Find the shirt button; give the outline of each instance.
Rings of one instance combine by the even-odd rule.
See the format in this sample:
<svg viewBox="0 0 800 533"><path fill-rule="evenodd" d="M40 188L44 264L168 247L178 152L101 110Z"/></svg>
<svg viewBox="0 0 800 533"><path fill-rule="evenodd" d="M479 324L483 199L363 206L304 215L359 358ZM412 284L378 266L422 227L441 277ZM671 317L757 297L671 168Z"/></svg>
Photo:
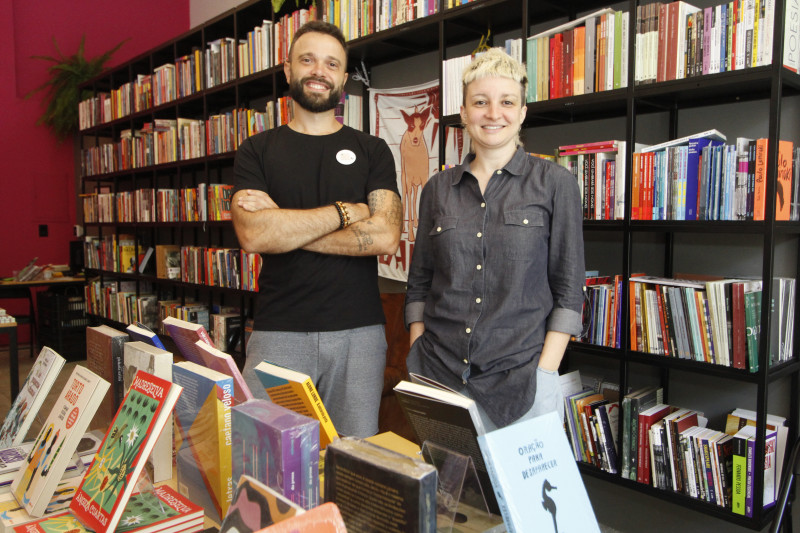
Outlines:
<svg viewBox="0 0 800 533"><path fill-rule="evenodd" d="M466 380L462 380L462 384L466 385L467 383L467 381Z"/></svg>
<svg viewBox="0 0 800 533"><path fill-rule="evenodd" d="M442 228L441 227L437 227L437 232L441 232L442 230Z"/></svg>
<svg viewBox="0 0 800 533"><path fill-rule="evenodd" d="M485 208L486 205L485 202L482 202L480 205L481 208Z"/></svg>
<svg viewBox="0 0 800 533"><path fill-rule="evenodd" d="M470 334L472 330L470 329L472 328L466 328L466 330L465 330L467 334Z"/></svg>
<svg viewBox="0 0 800 533"><path fill-rule="evenodd" d="M502 171L501 170L497 170L496 173L498 175L502 174Z"/></svg>
<svg viewBox="0 0 800 533"><path fill-rule="evenodd" d="M522 223L527 225L528 223L528 219L524 219L523 221L524 222Z"/></svg>
<svg viewBox="0 0 800 533"><path fill-rule="evenodd" d="M478 298L476 298L475 302L479 304L483 301L482 300L479 296Z"/></svg>
<svg viewBox="0 0 800 533"><path fill-rule="evenodd" d="M482 232L479 232L475 235L479 238L483 237L482 236Z"/></svg>
<svg viewBox="0 0 800 533"><path fill-rule="evenodd" d="M466 359L463 359L463 361L466 365L467 364L470 362Z"/></svg>
<svg viewBox="0 0 800 533"><path fill-rule="evenodd" d="M477 270L481 270L482 268L482 267L479 263L476 267Z"/></svg>

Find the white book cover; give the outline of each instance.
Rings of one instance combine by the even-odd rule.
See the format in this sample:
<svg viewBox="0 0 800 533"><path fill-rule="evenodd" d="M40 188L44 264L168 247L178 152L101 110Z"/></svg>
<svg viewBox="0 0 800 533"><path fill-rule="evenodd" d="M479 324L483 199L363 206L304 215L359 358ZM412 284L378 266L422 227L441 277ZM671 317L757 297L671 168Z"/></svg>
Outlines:
<svg viewBox="0 0 800 533"><path fill-rule="evenodd" d="M12 490L17 500L31 516L40 517L44 513L69 462L98 407L110 385L108 382L82 366L76 366L54 404L28 456L28 466L20 471L12 483Z"/></svg>
<svg viewBox="0 0 800 533"><path fill-rule="evenodd" d="M139 341L124 343L124 390L128 391L136 373L140 370L171 382L172 376L173 353ZM152 467L153 483L166 481L172 478L173 436L173 417L171 413L158 439L148 460L148 464Z"/></svg>
<svg viewBox="0 0 800 533"><path fill-rule="evenodd" d="M786 0L784 18L784 34L783 65L793 72L800 73L800 0Z"/></svg>
<svg viewBox="0 0 800 533"><path fill-rule="evenodd" d="M65 363L65 359L49 347L45 346L41 350L6 417L0 432L0 449L18 445L23 442L32 423L58 375Z"/></svg>
<svg viewBox="0 0 800 533"><path fill-rule="evenodd" d="M600 532L593 509L563 430L563 425L555 412L520 422L479 436L478 440L497 498L508 533L519 533L532 530L533 525L537 531L583 532L581 533Z"/></svg>

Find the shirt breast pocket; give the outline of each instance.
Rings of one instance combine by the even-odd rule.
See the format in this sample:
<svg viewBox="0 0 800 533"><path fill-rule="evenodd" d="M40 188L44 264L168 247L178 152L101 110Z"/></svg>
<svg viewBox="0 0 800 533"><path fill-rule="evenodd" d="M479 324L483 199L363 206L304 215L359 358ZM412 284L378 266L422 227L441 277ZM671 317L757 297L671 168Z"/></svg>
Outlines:
<svg viewBox="0 0 800 533"><path fill-rule="evenodd" d="M533 260L539 255L547 255L547 231L545 225L545 216L539 208L524 208L504 211L503 240L504 256L510 260Z"/></svg>
<svg viewBox="0 0 800 533"><path fill-rule="evenodd" d="M435 218L433 226L429 234L431 240L434 258L436 264L440 264L448 267L453 264L454 260L458 253L458 239L456 233L456 229L458 225L458 216L441 216Z"/></svg>

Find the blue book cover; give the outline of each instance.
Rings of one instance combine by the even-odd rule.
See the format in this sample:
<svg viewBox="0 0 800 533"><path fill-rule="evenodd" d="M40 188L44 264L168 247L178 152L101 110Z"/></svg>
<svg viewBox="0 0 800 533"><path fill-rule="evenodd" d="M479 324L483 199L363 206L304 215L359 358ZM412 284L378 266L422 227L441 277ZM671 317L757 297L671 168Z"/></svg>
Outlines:
<svg viewBox="0 0 800 533"><path fill-rule="evenodd" d="M173 381L183 387L183 393L175 406L175 447L177 451L177 471L179 492L206 510L206 515L218 523L222 521L232 500L233 492L231 441L231 405L233 397L233 379L229 376L187 361L173 364Z"/></svg>
<svg viewBox="0 0 800 533"><path fill-rule="evenodd" d="M319 504L319 421L305 416L263 399L255 399L232 407L233 431L232 471L234 479L239 479L241 475L248 475L282 493L288 499L308 510Z"/></svg>
<svg viewBox="0 0 800 533"><path fill-rule="evenodd" d="M139 341L144 342L162 350L166 350L164 345L155 332L140 322L136 322L127 326L126 330L133 341Z"/></svg>
<svg viewBox="0 0 800 533"><path fill-rule="evenodd" d="M508 533L529 531L579 531L588 533L600 531L590 502L558 416L554 411L545 415L514 424L479 436L478 441L485 461Z"/></svg>
<svg viewBox="0 0 800 533"><path fill-rule="evenodd" d="M698 220L698 192L703 193L699 188L700 170L699 165L702 153L702 149L706 146L715 146L723 144L724 142L707 138L691 138L688 142L687 171L686 174L686 201L685 205L686 213L685 220Z"/></svg>

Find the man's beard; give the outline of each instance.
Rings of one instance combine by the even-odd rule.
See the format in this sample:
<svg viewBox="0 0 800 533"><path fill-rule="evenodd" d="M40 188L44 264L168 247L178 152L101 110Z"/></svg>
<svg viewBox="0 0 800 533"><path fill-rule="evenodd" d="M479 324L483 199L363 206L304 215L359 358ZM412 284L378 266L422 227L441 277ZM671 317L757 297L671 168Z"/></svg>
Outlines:
<svg viewBox="0 0 800 533"><path fill-rule="evenodd" d="M336 88L331 85L327 80L317 78L313 76L308 76L302 79L291 81L289 89L289 94L293 101L309 112L320 113L334 109L339 102L343 91L343 86ZM315 93L306 93L304 85L309 79L325 85L330 89L329 95L326 99L322 95Z"/></svg>

